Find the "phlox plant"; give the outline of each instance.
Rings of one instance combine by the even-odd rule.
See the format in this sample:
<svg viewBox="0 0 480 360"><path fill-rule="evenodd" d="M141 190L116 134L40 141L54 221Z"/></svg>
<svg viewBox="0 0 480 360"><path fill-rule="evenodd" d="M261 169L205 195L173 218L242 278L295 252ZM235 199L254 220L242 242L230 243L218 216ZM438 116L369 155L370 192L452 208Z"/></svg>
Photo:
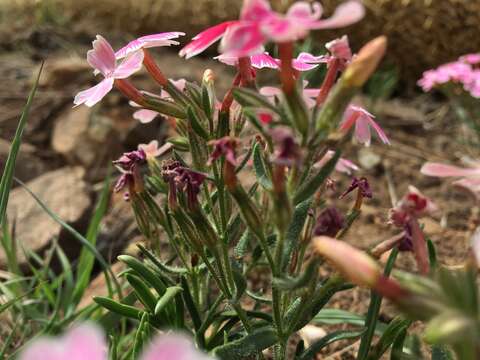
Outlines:
<svg viewBox="0 0 480 360"><path fill-rule="evenodd" d="M469 136L466 139L478 147L479 142L480 130L480 54L476 53L460 56L456 61L444 64L435 69L432 69L424 72L422 78L418 81L418 85L426 92L437 90L447 96L458 117L467 127ZM472 132L475 136L472 140Z"/></svg>
<svg viewBox="0 0 480 360"><path fill-rule="evenodd" d="M126 280L115 296L95 297L96 307L89 309L90 320L96 320L108 334L108 343L95 324L74 325L61 339L36 338L19 353L22 360L79 358L110 359L253 359L313 359L324 347L341 340L358 340L357 360L380 359L389 351L392 359L421 359L415 336L407 332L415 319L429 322L425 339L435 344L432 355L439 359L454 356L444 345L451 346L460 359L476 359L479 355L479 317L473 259L463 269L447 270L437 264L434 246L423 233L421 219L437 210L434 203L413 186L390 212L390 222L400 233L363 253L342 240L361 214L363 202L374 196L367 178L353 176L359 167L341 155L351 133L358 143L369 146L373 135L386 145L391 143L371 113L352 101L378 67L387 47L385 37L374 38L353 55L346 35L326 43L326 54L295 53L295 45L314 30L340 28L361 20L365 10L359 1L348 1L338 6L330 18L323 18L320 3L295 2L284 15L273 11L267 0L245 0L238 20L225 22L203 31L179 51L186 59L199 54L220 40L218 60L237 69L231 87L220 100L214 86L216 74L206 69L200 83L167 79L153 57L151 48L177 45L181 32L159 33L138 38L117 51L99 34L86 58L101 80L95 87L81 91L74 99L75 106L95 106L114 88L120 91L136 109L134 117L143 123L165 119L176 133L161 146L155 138L113 161L120 174L114 187L130 203L147 246L139 246L141 258L129 255L118 256L127 268L118 276ZM368 312L360 315L327 307L333 297L358 285L372 289ZM290 347L292 336L309 324L352 324L308 342L303 340ZM352 202L346 215L326 202L334 186L333 171L352 177L350 185L339 195L339 201ZM128 78L144 67L159 88L158 94L138 90ZM399 251L411 252L416 260L418 274L393 270ZM378 319L383 296L394 302L403 313L386 324ZM257 87L256 78L258 71L277 71L280 86ZM320 88L310 88L304 77L323 67L326 71ZM260 290L253 290L250 279L260 273L265 279ZM265 51L265 46L271 43L278 48L278 59ZM158 243L167 241L173 257L163 253ZM325 277L325 259L336 268ZM378 258L389 258L382 270ZM71 311L72 318L89 318Z"/></svg>

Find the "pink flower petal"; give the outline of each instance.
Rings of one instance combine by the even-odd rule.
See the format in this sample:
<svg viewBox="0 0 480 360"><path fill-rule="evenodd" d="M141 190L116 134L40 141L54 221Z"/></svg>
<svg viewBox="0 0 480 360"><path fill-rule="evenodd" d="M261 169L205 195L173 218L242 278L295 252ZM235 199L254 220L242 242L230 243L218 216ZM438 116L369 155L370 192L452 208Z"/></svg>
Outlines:
<svg viewBox="0 0 480 360"><path fill-rule="evenodd" d="M92 44L94 49L87 51L87 60L90 65L96 70L100 72L105 76L110 76L115 69L115 64L116 64L114 51L111 46L105 38L98 34Z"/></svg>
<svg viewBox="0 0 480 360"><path fill-rule="evenodd" d="M291 6L287 12L286 17L292 19L292 18L298 21L302 21L307 22L318 20L322 16L323 10L321 4L317 2L311 3L304 1L297 1Z"/></svg>
<svg viewBox="0 0 480 360"><path fill-rule="evenodd" d="M220 51L228 56L240 57L244 57L258 54L263 45L265 38L256 23L245 22L243 23L238 23L228 28L224 36L220 45Z"/></svg>
<svg viewBox="0 0 480 360"><path fill-rule="evenodd" d="M170 40L186 35L182 32L166 32L164 33L160 33L143 36L130 42L115 53L116 58L119 59L124 57L130 53L138 50L142 48L146 48L164 46L176 45L180 44L176 41Z"/></svg>
<svg viewBox="0 0 480 360"><path fill-rule="evenodd" d="M390 145L390 142L388 138L381 127L374 121L372 117L366 117L367 121L368 121L370 126L374 129L381 141L385 144Z"/></svg>
<svg viewBox="0 0 480 360"><path fill-rule="evenodd" d="M130 76L141 69L144 57L143 51L136 51L128 54L116 68L113 74L113 78L122 79L126 78Z"/></svg>
<svg viewBox="0 0 480 360"><path fill-rule="evenodd" d="M142 109L135 111L133 115L133 118L141 122L142 123L148 123L154 120L159 114L158 112L152 110L146 109Z"/></svg>
<svg viewBox="0 0 480 360"><path fill-rule="evenodd" d="M210 46L221 38L225 33L229 27L239 22L237 21L228 21L209 28L195 36L190 43L180 50L179 55L183 57L184 56L188 59L202 52Z"/></svg>
<svg viewBox="0 0 480 360"><path fill-rule="evenodd" d="M98 84L86 90L80 92L75 96L74 103L77 106L83 104L89 107L93 106L97 103L111 90L113 86L114 80L113 78L106 78Z"/></svg>
<svg viewBox="0 0 480 360"><path fill-rule="evenodd" d="M258 69L266 68L279 69L279 65L276 59L275 59L266 52L263 52L265 53L250 56L252 66Z"/></svg>
<svg viewBox="0 0 480 360"><path fill-rule="evenodd" d="M305 63L296 59L293 59L292 61L292 65L295 70L302 71L308 71L313 69L319 66L318 64L313 64Z"/></svg>
<svg viewBox="0 0 480 360"><path fill-rule="evenodd" d="M169 334L167 335L160 335L149 345L147 349L141 357L141 360L203 360L214 359L195 349L195 348L190 340L184 336L180 335Z"/></svg>
<svg viewBox="0 0 480 360"><path fill-rule="evenodd" d="M371 134L369 124L368 117L364 116L359 116L356 121L355 124L355 137L358 141L358 142L362 143L366 146L369 146L371 142Z"/></svg>
<svg viewBox="0 0 480 360"><path fill-rule="evenodd" d="M69 330L63 337L56 339L46 337L35 340L27 346L25 350L20 354L19 360L75 360L107 360L107 348L103 334L96 326L89 324L84 324Z"/></svg>
<svg viewBox="0 0 480 360"><path fill-rule="evenodd" d="M353 171L358 171L359 167L351 161L347 159L343 158L340 158L337 163L335 167L336 171L344 173L348 175L351 175ZM316 167L321 167L331 159L334 155L334 151L330 150L329 149L325 155L324 155L322 159L315 164Z"/></svg>
<svg viewBox="0 0 480 360"><path fill-rule="evenodd" d="M342 4L337 7L333 15L329 18L324 20L320 20L311 26L312 29L329 29L342 27L350 25L357 22L363 18L365 14L365 9L363 5L358 1L352 0L354 1L349 1Z"/></svg>
<svg viewBox="0 0 480 360"><path fill-rule="evenodd" d="M439 177L459 177L480 176L480 168L464 168L440 163L428 162L421 167L420 172L425 175Z"/></svg>
<svg viewBox="0 0 480 360"><path fill-rule="evenodd" d="M264 19L270 15L272 11L269 2L265 0L244 0L241 12L240 19L246 21L258 22Z"/></svg>

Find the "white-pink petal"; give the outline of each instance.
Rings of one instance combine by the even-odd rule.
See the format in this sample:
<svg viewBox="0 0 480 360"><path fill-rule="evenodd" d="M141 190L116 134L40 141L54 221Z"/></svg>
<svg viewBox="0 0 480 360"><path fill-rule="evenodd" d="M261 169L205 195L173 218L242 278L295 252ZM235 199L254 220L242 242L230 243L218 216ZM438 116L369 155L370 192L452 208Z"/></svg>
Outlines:
<svg viewBox="0 0 480 360"><path fill-rule="evenodd" d="M145 124L145 123L149 123L155 119L159 114L158 112L152 110L146 109L142 109L135 111L133 114L133 118Z"/></svg>
<svg viewBox="0 0 480 360"><path fill-rule="evenodd" d="M140 360L212 360L214 359L196 349L190 339L185 336L177 334L166 334L157 336L147 348L140 358Z"/></svg>
<svg viewBox="0 0 480 360"><path fill-rule="evenodd" d="M188 59L202 52L214 43L224 36L225 33L229 27L238 22L236 21L228 21L209 28L198 34L194 37L190 43L180 50L179 55Z"/></svg>
<svg viewBox="0 0 480 360"><path fill-rule="evenodd" d="M87 62L96 70L102 73L106 77L111 75L115 69L116 62L114 53L113 49L106 39L101 36L102 35L97 35L92 44L94 49L87 51Z"/></svg>
<svg viewBox="0 0 480 360"><path fill-rule="evenodd" d="M178 41L170 40L186 35L182 32L167 32L161 33L148 35L140 37L130 42L125 46L118 50L115 54L117 60L126 56L130 53L138 50L143 48L147 48L165 46L177 45L180 43Z"/></svg>
<svg viewBox="0 0 480 360"><path fill-rule="evenodd" d="M109 92L110 92L113 86L114 82L114 78L106 78L95 86L80 92L75 96L74 100L74 104L77 106L83 104L89 107L93 106L97 103Z"/></svg>
<svg viewBox="0 0 480 360"><path fill-rule="evenodd" d="M229 27L225 33L220 44L220 52L225 54L226 56L241 57L251 56L259 53L263 47L263 43L265 42L265 38L257 24L252 22L240 22Z"/></svg>
<svg viewBox="0 0 480 360"><path fill-rule="evenodd" d="M421 168L420 172L425 175L439 177L459 177L480 176L480 168L464 168L452 165L431 162L427 162Z"/></svg>
<svg viewBox="0 0 480 360"><path fill-rule="evenodd" d="M329 29L342 27L350 25L357 22L362 19L365 15L365 9L363 5L358 1L352 0L339 5L336 9L331 17L323 20L319 20L316 24L312 25L311 29Z"/></svg>
<svg viewBox="0 0 480 360"><path fill-rule="evenodd" d="M135 51L137 52L130 53L126 56L116 68L113 74L113 78L122 79L126 78L130 76L141 69L144 57L143 51Z"/></svg>
<svg viewBox="0 0 480 360"><path fill-rule="evenodd" d="M32 341L20 355L18 360L86 360L107 360L107 348L104 336L101 330L96 326L92 324L84 324L77 327L70 329L64 336L57 339L45 337Z"/></svg>

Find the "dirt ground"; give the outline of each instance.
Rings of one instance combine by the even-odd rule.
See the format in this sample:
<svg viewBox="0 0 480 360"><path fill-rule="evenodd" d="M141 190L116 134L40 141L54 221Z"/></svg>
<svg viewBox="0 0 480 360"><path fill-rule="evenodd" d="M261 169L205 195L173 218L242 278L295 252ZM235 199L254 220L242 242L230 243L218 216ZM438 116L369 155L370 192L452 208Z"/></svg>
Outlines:
<svg viewBox="0 0 480 360"><path fill-rule="evenodd" d="M366 248L395 234L397 230L387 223L387 214L393 198L402 196L408 185L414 185L434 200L440 209L436 217L424 219L425 232L433 241L437 248L439 261L448 265L458 264L465 260L471 232L478 223L478 208L475 199L464 191L450 186L449 182L420 175L419 170L425 161L438 161L456 163L464 156L474 157L479 154L471 154L462 143L463 133L450 110L442 101L416 92L415 96L401 97L378 103L375 108L377 118L391 140L391 146L384 145L375 140L370 148L366 149L355 144L349 145L345 156L364 168L359 174L368 177L374 193L373 199L366 201L360 218L349 232L346 240L360 247ZM28 34L13 47L8 44L0 44L0 138L8 141L12 139L20 112L42 58L47 55L46 68L24 137L25 143L33 147L33 161L38 162L41 172L46 172L69 165L82 165L81 161L56 152L52 147L52 132L56 123L71 107L74 94L88 85L92 79L83 59L87 48L85 43L73 44L66 42L66 35L53 33L47 29L43 32ZM142 130L131 116L133 111L119 95L110 95L100 111L103 116L108 118L116 136L120 139L103 158L103 163L85 166L87 171L86 179L94 188L101 179L102 170L108 162L126 150L130 150L140 142L146 142L152 139L152 130L158 135L164 130L157 124ZM223 89L231 80L230 70L208 59L194 59L194 66L178 67L176 54L165 49L166 54L161 61L169 76L200 80L203 69L210 67L219 74L217 78L224 78ZM363 313L368 305L365 301L368 293L364 290L355 290L336 297L330 306ZM399 267L412 269L414 262L409 254L400 254ZM348 186L348 180L345 176L336 174L338 192ZM392 310L387 304L382 311L382 316L387 319L391 318ZM145 76L140 75L135 80L141 87L147 84ZM335 358L349 359L348 351L344 351ZM338 204L337 194L331 192L329 200ZM339 352L343 349L336 348L330 350Z"/></svg>

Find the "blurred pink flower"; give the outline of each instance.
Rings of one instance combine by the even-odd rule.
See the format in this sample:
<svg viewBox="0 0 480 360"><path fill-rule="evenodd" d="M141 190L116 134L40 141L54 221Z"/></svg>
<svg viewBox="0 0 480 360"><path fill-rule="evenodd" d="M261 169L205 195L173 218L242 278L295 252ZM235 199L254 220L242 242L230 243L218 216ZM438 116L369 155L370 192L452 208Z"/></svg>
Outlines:
<svg viewBox="0 0 480 360"><path fill-rule="evenodd" d="M115 79L123 79L127 78L140 69L142 65L144 55L142 51L133 52L129 54L117 65L115 54L110 44L102 36L98 35L93 42L93 49L88 51L87 56L88 63L96 70L105 77L100 83L89 89L80 92L75 96L74 103L76 106L84 104L90 107L97 103L112 89Z"/></svg>
<svg viewBox="0 0 480 360"><path fill-rule="evenodd" d="M318 95L320 89L306 88L308 85L308 81L304 81L303 84L304 87L303 92L304 101L309 108L313 108L316 104L315 99ZM268 98L273 102L275 97L279 97L282 93L282 90L276 87L266 86L260 89L260 93Z"/></svg>
<svg viewBox="0 0 480 360"><path fill-rule="evenodd" d="M61 337L56 339L47 337L42 337L31 342L21 354L19 360L82 360L86 359L91 360L107 360L107 348L104 336L101 330L93 324L85 323L69 330L66 334Z"/></svg>
<svg viewBox="0 0 480 360"><path fill-rule="evenodd" d="M166 32L164 33L160 33L143 36L131 41L126 45L120 49L115 53L116 58L119 59L123 58L129 54L144 48L158 47L165 46L178 45L179 41L171 40L186 35L182 32Z"/></svg>
<svg viewBox="0 0 480 360"><path fill-rule="evenodd" d="M335 169L336 171L344 173L348 175L351 175L353 171L355 171L359 170L359 168L356 164L349 160L344 158L340 158L337 162ZM317 167L321 167L333 157L335 152L332 150L328 150L321 160L320 160L313 166Z"/></svg>
<svg viewBox="0 0 480 360"><path fill-rule="evenodd" d="M476 167L464 168L440 163L428 162L421 167L421 173L429 176L440 177L449 177L460 178L452 184L465 188L470 191L480 200L480 162L475 163Z"/></svg>
<svg viewBox="0 0 480 360"><path fill-rule="evenodd" d="M236 57L245 57L260 53L263 46L267 41L282 42L290 42L306 37L309 31L315 29L328 29L346 26L359 21L364 15L364 6L358 1L352 0L338 6L331 18L320 20L323 10L319 2L311 4L305 1L294 2L285 15L274 12L267 0L244 0L239 20L221 23L200 33L186 46L180 51L180 55L189 58L202 52L218 40L222 39L220 48L222 53Z"/></svg>
<svg viewBox="0 0 480 360"><path fill-rule="evenodd" d="M459 62L460 61L473 65L480 64L480 53L474 53L470 54L464 55L459 58Z"/></svg>
<svg viewBox="0 0 480 360"><path fill-rule="evenodd" d="M354 131L355 137L359 142L369 146L371 142L371 128L373 128L382 142L386 144L390 144L389 139L379 125L373 120L374 116L361 107L354 105L350 105L345 112L344 117L339 127L341 131L348 132L355 124L355 129Z"/></svg>
<svg viewBox="0 0 480 360"><path fill-rule="evenodd" d="M163 145L164 146L159 147L159 144L157 140L152 140L150 143L146 144L139 144L138 146L138 150L142 150L145 154L147 159L152 158L154 158L160 156L164 154L168 151L173 148L173 144L168 142Z"/></svg>
<svg viewBox="0 0 480 360"><path fill-rule="evenodd" d="M56 338L51 338L45 337L32 341L20 355L19 360L42 360L46 359L51 360L108 360L108 350L105 338L102 332L96 325L85 323L69 330L62 337ZM197 350L191 340L182 334L171 334L161 334L154 338L140 357L140 360L213 360L213 358Z"/></svg>

